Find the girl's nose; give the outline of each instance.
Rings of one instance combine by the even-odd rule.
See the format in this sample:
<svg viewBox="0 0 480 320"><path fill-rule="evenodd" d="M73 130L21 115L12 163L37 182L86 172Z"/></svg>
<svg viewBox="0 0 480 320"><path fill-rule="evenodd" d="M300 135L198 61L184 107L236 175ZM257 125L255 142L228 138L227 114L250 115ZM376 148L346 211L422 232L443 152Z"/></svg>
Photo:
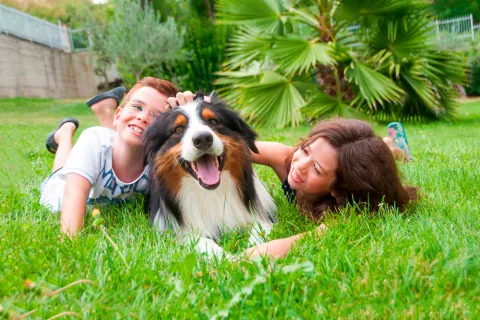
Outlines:
<svg viewBox="0 0 480 320"><path fill-rule="evenodd" d="M305 172L307 170L309 163L309 159L306 157L299 161L297 165L297 169L302 172Z"/></svg>

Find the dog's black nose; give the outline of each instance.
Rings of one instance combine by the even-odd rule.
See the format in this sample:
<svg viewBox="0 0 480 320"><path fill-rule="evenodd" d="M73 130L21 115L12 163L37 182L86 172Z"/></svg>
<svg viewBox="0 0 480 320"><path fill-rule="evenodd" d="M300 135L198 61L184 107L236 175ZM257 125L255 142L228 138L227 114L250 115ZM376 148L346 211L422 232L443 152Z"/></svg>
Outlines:
<svg viewBox="0 0 480 320"><path fill-rule="evenodd" d="M197 134L192 138L194 146L199 149L205 151L209 148L210 148L213 143L213 137L211 133L207 132L203 132Z"/></svg>

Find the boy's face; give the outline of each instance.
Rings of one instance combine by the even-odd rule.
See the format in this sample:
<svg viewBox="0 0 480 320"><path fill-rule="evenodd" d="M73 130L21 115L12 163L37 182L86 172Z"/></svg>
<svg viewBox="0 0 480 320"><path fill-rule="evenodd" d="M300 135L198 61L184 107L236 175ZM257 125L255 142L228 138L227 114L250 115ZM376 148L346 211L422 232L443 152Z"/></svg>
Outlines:
<svg viewBox="0 0 480 320"><path fill-rule="evenodd" d="M142 143L142 136L144 132L154 119L154 117L165 111L165 107L167 104L167 97L151 87L141 87L133 93L127 104L122 108L117 108L114 119L114 124L117 129L117 136L126 143L132 146L140 146Z"/></svg>

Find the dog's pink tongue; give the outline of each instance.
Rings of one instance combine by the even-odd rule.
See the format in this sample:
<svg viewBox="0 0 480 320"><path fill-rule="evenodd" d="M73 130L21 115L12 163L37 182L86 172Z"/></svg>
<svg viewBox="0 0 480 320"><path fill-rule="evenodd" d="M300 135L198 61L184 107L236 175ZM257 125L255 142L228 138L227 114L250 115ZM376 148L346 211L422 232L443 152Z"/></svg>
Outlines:
<svg viewBox="0 0 480 320"><path fill-rule="evenodd" d="M204 155L196 161L198 178L202 180L202 182L208 185L214 185L219 182L220 176L220 172L217 168L213 156L208 155Z"/></svg>

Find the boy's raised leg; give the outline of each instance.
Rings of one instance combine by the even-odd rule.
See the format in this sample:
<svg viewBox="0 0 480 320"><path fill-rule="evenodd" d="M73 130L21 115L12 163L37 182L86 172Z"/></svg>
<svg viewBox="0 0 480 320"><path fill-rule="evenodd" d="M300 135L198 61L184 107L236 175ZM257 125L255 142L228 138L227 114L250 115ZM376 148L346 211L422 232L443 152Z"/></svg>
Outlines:
<svg viewBox="0 0 480 320"><path fill-rule="evenodd" d="M115 111L118 105L117 101L113 98L106 98L95 103L91 105L91 109L96 115L100 123L100 126L109 128L115 131L115 128L113 124Z"/></svg>
<svg viewBox="0 0 480 320"><path fill-rule="evenodd" d="M53 172L63 167L73 146L73 136L77 128L75 124L71 122L65 122L61 127L57 129L54 135L54 139L58 146L55 156L54 163L52 170Z"/></svg>
<svg viewBox="0 0 480 320"><path fill-rule="evenodd" d="M127 90L123 87L118 87L106 92L102 93L95 96L88 100L86 103L92 110L96 115L99 120L101 126L116 130L113 124L115 111L124 95Z"/></svg>

